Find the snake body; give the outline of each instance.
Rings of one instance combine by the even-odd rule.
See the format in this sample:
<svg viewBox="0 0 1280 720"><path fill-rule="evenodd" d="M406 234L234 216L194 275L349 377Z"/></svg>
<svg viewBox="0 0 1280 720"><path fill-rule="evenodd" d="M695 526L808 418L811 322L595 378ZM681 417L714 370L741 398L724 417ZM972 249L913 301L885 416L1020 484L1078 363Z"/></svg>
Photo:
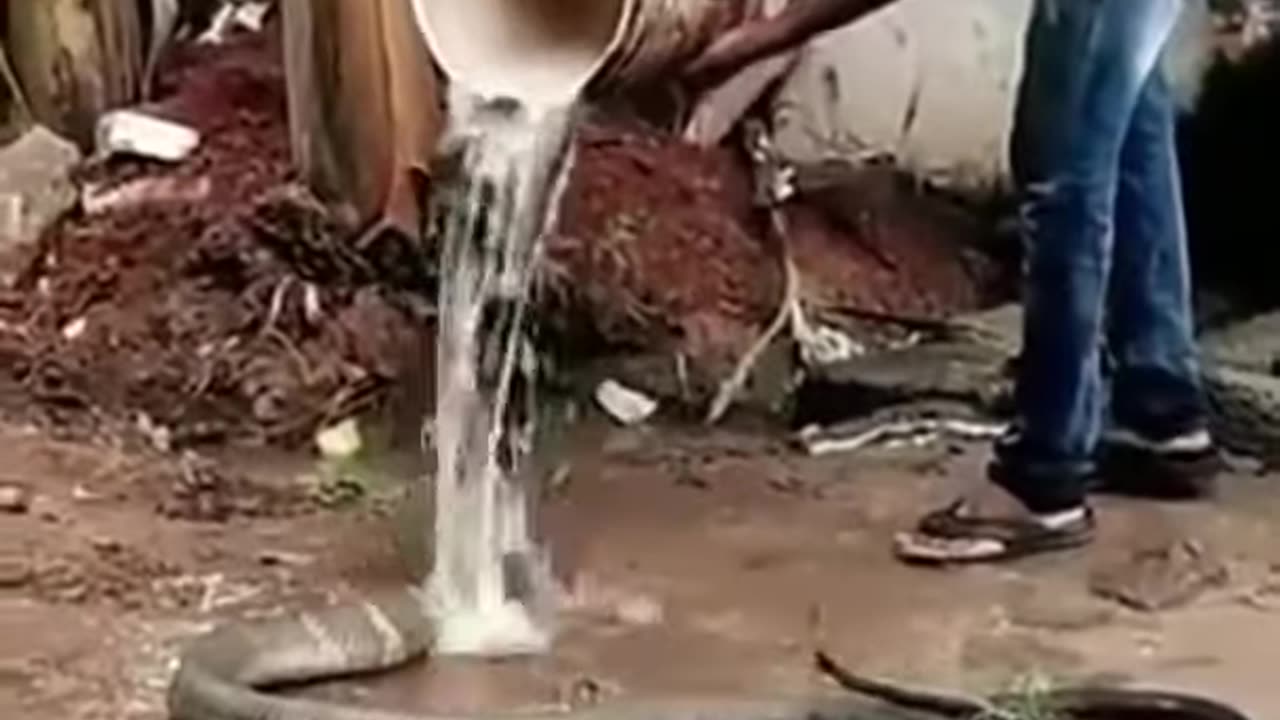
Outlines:
<svg viewBox="0 0 1280 720"><path fill-rule="evenodd" d="M407 587L358 602L281 619L228 625L194 641L184 652L170 688L169 707L172 720L440 720L330 704L269 693L274 688L389 670L429 657L433 643L433 623L419 592ZM1017 355L1018 312L1007 309L963 320L948 337L883 356L866 358L832 371L827 380L860 384L907 403L944 398L989 407L1007 390L1009 364ZM973 717L990 710L991 704L937 694L904 691L893 686L836 673L832 675L855 694L806 698L700 699L647 703L608 704L539 715L486 716L447 720L922 720ZM1280 379L1270 374L1280 353L1280 316L1276 314L1203 339L1206 384L1213 407L1213 429L1226 447L1267 457L1280 457ZM1141 717L1145 720L1247 720L1237 712L1197 699L1162 693L1098 688L1063 690L1052 698L1068 718L1083 720Z"/></svg>
<svg viewBox="0 0 1280 720"><path fill-rule="evenodd" d="M849 694L749 699L696 699L606 704L554 713L429 716L411 715L324 703L308 699L270 694L270 689L389 670L426 657L432 649L432 622L417 590L406 588L354 603L287 618L227 625L193 642L185 651L170 688L169 705L171 720L976 720L1016 720L1016 715L999 711L1007 699L979 700L958 695L912 690L852 675L823 654L818 656L818 667L847 690ZM1164 692L1102 688L1076 688L1050 693L1046 702L1067 720L1250 720L1231 709L1206 700Z"/></svg>
<svg viewBox="0 0 1280 720"><path fill-rule="evenodd" d="M428 656L433 645L432 622L418 591L409 588L385 593L359 602L280 619L230 624L194 641L184 652L168 693L171 720L928 720L929 716L851 695L828 695L808 698L698 699L610 704L543 714L515 714L460 717L410 715L324 703L308 699L270 694L270 689L391 670Z"/></svg>
<svg viewBox="0 0 1280 720"><path fill-rule="evenodd" d="M914 406L932 411L938 400L962 403L990 415L1008 412L1012 386L1012 368L1020 349L1021 309L1014 305L996 310L961 318L950 324L951 330L918 345L863 357L820 371L819 380L822 385L858 389L856 395L871 399L876 408L897 407L899 417ZM1209 422L1215 438L1226 450L1272 463L1280 460L1280 313L1272 313L1206 333L1200 340L1203 382L1209 404Z"/></svg>

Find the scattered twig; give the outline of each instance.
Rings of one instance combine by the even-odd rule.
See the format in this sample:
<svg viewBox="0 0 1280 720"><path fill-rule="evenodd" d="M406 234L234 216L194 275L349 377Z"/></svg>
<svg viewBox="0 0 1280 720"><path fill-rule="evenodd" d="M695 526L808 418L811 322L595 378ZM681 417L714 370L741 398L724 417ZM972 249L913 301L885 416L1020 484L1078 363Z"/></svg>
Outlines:
<svg viewBox="0 0 1280 720"><path fill-rule="evenodd" d="M308 372L308 367L301 353L285 334L279 331L276 326L283 312L288 293L295 280L293 276L285 276L276 285L272 292L264 320L255 336L246 344L242 346L239 338L234 336L226 339L207 361L199 379L188 393L188 403L200 398L208 391L216 374L217 366L225 360L232 351L241 348L248 350L263 343L266 339L275 339L294 358L302 372ZM243 367L241 372L233 373L233 380L238 382L243 374Z"/></svg>
<svg viewBox="0 0 1280 720"><path fill-rule="evenodd" d="M751 121L746 132L749 151L756 165L756 183L757 201L766 206L770 221L770 231L779 248L784 268L784 292L777 314L759 337L739 360L731 374L720 386L710 406L705 422L709 425L719 422L729 410L761 357L781 334L790 327L794 331L803 329L803 314L800 309L800 280L798 270L791 255L785 217L779 205L786 200L786 190L779 175L782 171L767 146L768 140L766 132L758 121Z"/></svg>
<svg viewBox="0 0 1280 720"><path fill-rule="evenodd" d="M314 372L305 355L293 340L285 333L276 328L272 328L267 332L266 337L274 340L295 362L299 377L303 379L304 384L310 382L313 377Z"/></svg>
<svg viewBox="0 0 1280 720"><path fill-rule="evenodd" d="M188 392L184 407L190 407L191 403L201 398L210 388L216 376L218 367L239 344L239 338L233 336L223 341L216 350L212 351L205 363L197 381Z"/></svg>
<svg viewBox="0 0 1280 720"><path fill-rule="evenodd" d="M801 357L805 363L830 362L822 358L838 357L843 358L858 351L857 345L844 336L835 337L824 329L814 326L806 316L802 295L802 277L792 255L789 239L790 233L783 205L795 195L794 168L780 158L763 123L758 120L749 120L744 128L749 153L754 163L755 203L766 210L769 222L769 236L781 257L784 273L784 291L777 314L759 337L739 360L731 374L719 387L705 420L708 425L721 420L748 381L752 372L764 354L783 332L789 330L791 340L800 350Z"/></svg>
<svg viewBox="0 0 1280 720"><path fill-rule="evenodd" d="M329 424L341 418L356 415L371 406L382 383L374 378L368 378L349 384L340 389L325 409L321 417L321 424Z"/></svg>
<svg viewBox="0 0 1280 720"><path fill-rule="evenodd" d="M720 386L707 414L706 424L714 424L723 418L748 380L752 371L758 363L760 358L783 332L790 326L792 318L792 307L797 301L798 291L794 264L788 256L786 260L786 287L782 304L777 314L766 329L740 359L732 373Z"/></svg>
<svg viewBox="0 0 1280 720"><path fill-rule="evenodd" d="M255 344L271 333L275 331L277 323L281 315L294 279L292 276L285 276L280 280L272 294L266 318L264 320L260 331L254 341Z"/></svg>

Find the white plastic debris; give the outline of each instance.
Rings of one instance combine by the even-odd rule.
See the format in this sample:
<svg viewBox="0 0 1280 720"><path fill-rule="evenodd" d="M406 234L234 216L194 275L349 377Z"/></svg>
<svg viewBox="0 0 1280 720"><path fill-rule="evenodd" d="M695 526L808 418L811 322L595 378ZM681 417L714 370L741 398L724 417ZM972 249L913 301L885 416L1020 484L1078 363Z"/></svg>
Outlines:
<svg viewBox="0 0 1280 720"><path fill-rule="evenodd" d="M265 25L267 15L271 9L271 3L261 1L247 2L231 0L226 0L211 19L208 27L197 39L198 44L222 44L233 31L241 29L254 33L260 32Z"/></svg>
<svg viewBox="0 0 1280 720"><path fill-rule="evenodd" d="M31 506L31 491L26 487L11 483L1 483L0 488L0 513L15 514L26 514Z"/></svg>
<svg viewBox="0 0 1280 720"><path fill-rule="evenodd" d="M238 8L234 3L225 1L210 20L209 26L197 39L197 44L220 44L224 42L229 32L235 23Z"/></svg>
<svg viewBox="0 0 1280 720"><path fill-rule="evenodd" d="M324 430L316 434L316 444L322 456L330 460L340 460L352 458L360 452L363 447L363 442L358 422L354 419L350 419Z"/></svg>
<svg viewBox="0 0 1280 720"><path fill-rule="evenodd" d="M88 328L88 321L86 317L80 316L67 323L62 329L61 333L64 339L69 342L75 341L84 335Z"/></svg>
<svg viewBox="0 0 1280 720"><path fill-rule="evenodd" d="M164 453L172 452L173 447L173 437L172 430L165 426L155 422L147 413L140 413L135 420L135 426L142 436L146 438L157 451Z"/></svg>
<svg viewBox="0 0 1280 720"><path fill-rule="evenodd" d="M266 16L271 8L270 2L246 2L239 5L234 14L234 24L251 32L260 32L265 25Z"/></svg>
<svg viewBox="0 0 1280 720"><path fill-rule="evenodd" d="M121 110L104 114L99 120L96 130L96 143L98 152L105 156L124 154L168 162L178 162L186 158L200 145L201 137L197 131L184 125L133 110Z"/></svg>
<svg viewBox="0 0 1280 720"><path fill-rule="evenodd" d="M625 426L634 426L645 422L657 412L659 406L658 402L639 392L626 387L612 379L599 384L595 394L596 401L615 421Z"/></svg>
<svg viewBox="0 0 1280 720"><path fill-rule="evenodd" d="M844 332L828 326L820 325L797 337L800 348L801 360L807 368L816 368L829 366L849 361L866 353L866 348Z"/></svg>

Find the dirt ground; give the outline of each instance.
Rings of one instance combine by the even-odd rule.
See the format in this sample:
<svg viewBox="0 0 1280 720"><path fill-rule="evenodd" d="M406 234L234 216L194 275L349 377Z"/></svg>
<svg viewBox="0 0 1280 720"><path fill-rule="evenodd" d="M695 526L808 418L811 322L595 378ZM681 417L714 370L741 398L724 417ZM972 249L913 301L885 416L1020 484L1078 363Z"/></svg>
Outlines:
<svg viewBox="0 0 1280 720"><path fill-rule="evenodd" d="M440 662L369 681L314 690L335 699L397 709L463 710L549 706L569 696L801 691L823 683L810 671L809 654L820 644L862 671L939 686L993 690L1025 677L1125 679L1209 693L1266 719L1280 711L1273 683L1280 652L1280 545L1274 520L1280 501L1273 478L1239 475L1220 504L1182 507L1103 502L1103 539L1089 551L996 569L943 572L900 567L887 552L891 533L980 474L982 448L922 448L820 458L800 457L771 438L735 432L691 432L686 428L622 430L596 426L568 477L543 499L546 532L571 599L553 656L497 663ZM166 518L158 504L171 490L166 462L114 448L54 441L11 424L0 429L1 480L34 486L27 510L0 519L0 706L31 720L162 718L163 689L181 643L219 620L295 610L405 578L396 550L393 500L400 485L386 480L366 499L337 510L286 501L328 471L309 460L277 456L224 460L223 467L250 468L245 479L268 500L208 523ZM1153 614L1130 609L1090 591L1122 559L1173 543L1192 545L1214 569L1209 587L1177 609ZM382 478L409 476L403 464L361 471ZM1201 571L1174 563L1174 585Z"/></svg>
<svg viewBox="0 0 1280 720"><path fill-rule="evenodd" d="M240 37L223 47L175 58L162 77L158 113L198 126L206 140L191 159L173 168L123 161L86 168L80 183L94 192L144 187L147 198L70 216L45 238L18 287L0 291L0 715L42 720L149 720L162 718L165 686L182 643L224 619L288 612L405 579L398 540L411 531L395 513L417 464L410 455L334 468L303 453L318 426L380 408L422 371L421 344L430 324L430 291L418 248L386 240L350 247L293 181L288 155L279 46L267 37ZM1105 538L1089 552L997 570L930 572L900 567L888 555L891 533L980 474L981 447L918 449L819 459L800 457L779 441L781 430L696 432L686 427L620 430L592 423L572 446L572 470L543 497L544 526L569 598L555 652L549 657L499 663L439 662L363 683L317 688L315 692L368 705L439 710L539 707L573 696L802 690L817 684L808 656L819 643L863 671L933 684L991 691L1032 673L1069 678L1119 676L1209 692L1267 718L1280 716L1270 684L1280 652L1280 551L1274 519L1280 500L1269 478L1240 475L1220 506L1166 507L1105 503ZM582 132L575 177L550 251L549 308L600 347L732 360L777 308L779 263L748 203L744 169L731 149L698 150L633 127L592 125ZM820 191L787 213L807 303L825 321L856 310L932 319L981 306L993 269L972 253L984 228L934 199L897 191L892 175L877 172ZM1147 585L1183 586L1203 575L1211 586L1174 611L1133 611L1094 592L1100 572L1141 550L1183 548Z"/></svg>

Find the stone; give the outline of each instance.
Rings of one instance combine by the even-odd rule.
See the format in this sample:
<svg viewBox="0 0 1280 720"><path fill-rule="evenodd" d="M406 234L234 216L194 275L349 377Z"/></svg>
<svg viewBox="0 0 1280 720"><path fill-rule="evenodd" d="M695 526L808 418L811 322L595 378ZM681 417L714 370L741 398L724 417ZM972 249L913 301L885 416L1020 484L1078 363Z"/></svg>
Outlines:
<svg viewBox="0 0 1280 720"><path fill-rule="evenodd" d="M45 230L77 203L77 193L70 174L83 158L75 145L43 127L37 126L0 150L0 270L7 282L20 268L12 266L20 260L20 251L35 244Z"/></svg>
<svg viewBox="0 0 1280 720"><path fill-rule="evenodd" d="M1090 630L1108 625L1115 617L1116 613L1111 606L1082 592L1058 588L1031 588L1017 596L1008 606L1009 621L1020 627L1058 632L1074 632Z"/></svg>
<svg viewBox="0 0 1280 720"><path fill-rule="evenodd" d="M32 565L28 560L18 557L8 557L0 556L0 589L18 589L30 583L34 575Z"/></svg>
<svg viewBox="0 0 1280 720"><path fill-rule="evenodd" d="M620 598L615 608L616 617L624 625L639 627L645 627L658 625L662 623L665 615L663 607L659 602L652 598L645 596L632 596Z"/></svg>
<svg viewBox="0 0 1280 720"><path fill-rule="evenodd" d="M1192 604L1206 592L1224 587L1230 579L1228 568L1210 552L1198 543L1187 539L1164 546L1139 550L1130 554L1119 562L1101 567L1091 574L1089 588L1094 595L1140 612L1155 613L1183 608Z"/></svg>
<svg viewBox="0 0 1280 720"><path fill-rule="evenodd" d="M19 485L8 483L0 483L0 512L12 514L25 514L30 508L30 493L26 488Z"/></svg>
<svg viewBox="0 0 1280 720"><path fill-rule="evenodd" d="M91 546L98 552L105 555L113 555L121 553L125 548L122 542L114 538L103 536L90 539Z"/></svg>
<svg viewBox="0 0 1280 720"><path fill-rule="evenodd" d="M1085 658L1073 649L1052 643L1029 632L1013 632L998 634L978 634L965 640L961 654L961 664L965 670L982 673L992 673L999 676L1013 676L1043 673L1055 675L1076 673L1085 663Z"/></svg>
<svg viewBox="0 0 1280 720"><path fill-rule="evenodd" d="M348 419L334 426L325 429L317 433L315 440L318 450L325 459L332 460L345 460L353 458L360 453L364 445L359 423L356 419Z"/></svg>
<svg viewBox="0 0 1280 720"><path fill-rule="evenodd" d="M569 707L575 709L587 708L597 706L601 704L610 698L620 695L623 688L616 682L606 681L593 677L580 677L570 683L568 688L560 692L561 696L565 698Z"/></svg>
<svg viewBox="0 0 1280 720"><path fill-rule="evenodd" d="M257 557L259 564L268 567L303 567L311 565L314 561L313 557L304 554L278 550L267 550L259 553Z"/></svg>

